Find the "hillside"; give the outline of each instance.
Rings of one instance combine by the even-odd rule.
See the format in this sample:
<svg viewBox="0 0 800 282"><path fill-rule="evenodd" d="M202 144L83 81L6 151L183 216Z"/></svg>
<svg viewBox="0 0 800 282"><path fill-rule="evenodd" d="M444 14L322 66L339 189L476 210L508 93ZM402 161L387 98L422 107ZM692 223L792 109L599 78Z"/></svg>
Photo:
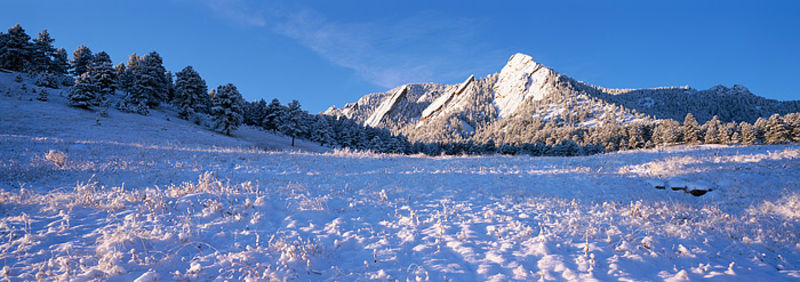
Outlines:
<svg viewBox="0 0 800 282"><path fill-rule="evenodd" d="M298 140L295 147L290 147L291 141L289 137L273 134L265 130L249 126L242 126L229 137L180 118L173 106L165 104L155 109L147 116L131 113L121 112L114 107L96 107L90 110L80 108L70 107L66 98L67 87L53 89L34 86L32 76L22 73L23 82L14 82L17 72L0 73L0 112L6 113L0 116L0 134L29 138L51 138L65 142L91 142L98 138L105 141L143 146L171 145L180 146L216 146L250 148L271 151L283 151L296 150L308 152L325 152L331 150L308 141ZM47 101L36 100L42 90L48 92Z"/></svg>
<svg viewBox="0 0 800 282"><path fill-rule="evenodd" d="M366 95L357 102L346 105L342 108L331 107L324 114L335 116L344 116L371 126L383 127L408 136L412 141L435 142L462 142L466 141L485 142L490 139L496 142L505 138L511 127L522 126L534 122L555 122L560 127L592 127L602 122L615 121L620 124L641 123L652 123L659 119L683 120L687 113L692 113L701 124L717 116L721 122L741 121L754 122L760 117L766 118L775 113L782 114L800 112L800 101L778 101L756 96L743 86L736 85L731 88L717 86L707 90L698 90L686 87L673 87L649 89L607 89L575 80L535 61L530 56L515 53L499 73L478 80L471 76L459 85L446 85L433 83L404 85L386 92Z"/></svg>

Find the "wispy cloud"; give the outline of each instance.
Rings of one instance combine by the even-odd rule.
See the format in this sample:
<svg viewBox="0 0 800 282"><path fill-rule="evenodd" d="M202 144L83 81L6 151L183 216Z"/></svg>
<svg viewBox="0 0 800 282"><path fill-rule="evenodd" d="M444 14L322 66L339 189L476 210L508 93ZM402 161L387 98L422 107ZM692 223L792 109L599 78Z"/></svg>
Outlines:
<svg viewBox="0 0 800 282"><path fill-rule="evenodd" d="M246 0L208 0L207 3L208 7L215 13L227 19L243 24L264 27L267 22L266 16L262 13L263 9L258 6L257 2Z"/></svg>
<svg viewBox="0 0 800 282"><path fill-rule="evenodd" d="M498 63L488 60L497 58L497 51L491 49L477 37L476 30L480 25L480 20L451 17L444 17L431 13L422 12L400 18L387 18L382 20L365 22L349 22L333 20L321 13L311 9L289 10L272 7L270 12L264 11L269 9L247 0L209 0L209 6L216 12L235 21L261 27L296 40L323 58L335 64L352 70L361 78L375 85L390 88L409 82L450 81L464 78L476 71L490 69Z"/></svg>

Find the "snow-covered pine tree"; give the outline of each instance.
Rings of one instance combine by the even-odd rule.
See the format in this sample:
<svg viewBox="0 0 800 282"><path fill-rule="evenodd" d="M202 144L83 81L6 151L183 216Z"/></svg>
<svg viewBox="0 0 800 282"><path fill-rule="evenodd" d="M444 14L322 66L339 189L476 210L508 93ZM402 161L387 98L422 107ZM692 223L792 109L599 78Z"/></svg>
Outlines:
<svg viewBox="0 0 800 282"><path fill-rule="evenodd" d="M51 88L55 89L59 88L60 84L61 84L58 76L52 73L48 72L43 72L36 75L36 81L33 83L37 86Z"/></svg>
<svg viewBox="0 0 800 282"><path fill-rule="evenodd" d="M387 151L385 147L384 149L384 143L380 136L376 135L370 139L367 146L369 150L375 152L379 153Z"/></svg>
<svg viewBox="0 0 800 282"><path fill-rule="evenodd" d="M765 138L765 142L768 144L783 144L789 142L789 138L790 136L782 117L778 114L773 114L767 121L766 127Z"/></svg>
<svg viewBox="0 0 800 282"><path fill-rule="evenodd" d="M700 139L700 135L699 124L691 113L687 113L687 114L683 123L683 131L684 141L688 144L695 144L699 143Z"/></svg>
<svg viewBox="0 0 800 282"><path fill-rule="evenodd" d="M241 124L243 119L242 117L243 109L242 110L243 99L236 87L233 84L230 83L217 87L213 101L213 106L211 110L213 121L214 130L230 136L230 132L236 129Z"/></svg>
<svg viewBox="0 0 800 282"><path fill-rule="evenodd" d="M273 131L273 134L277 130L280 123L281 117L285 115L285 108L282 106L277 98L274 98L271 102L267 107L264 114L264 117L261 124L264 129Z"/></svg>
<svg viewBox="0 0 800 282"><path fill-rule="evenodd" d="M73 53L73 59L71 62L72 74L77 77L84 73L88 71L88 69L91 64L93 60L93 56L92 52L89 48L84 45L80 45Z"/></svg>
<svg viewBox="0 0 800 282"><path fill-rule="evenodd" d="M721 134L720 129L720 122L717 115L714 115L711 120L707 121L701 128L705 131L704 138L704 144L720 144L722 140L720 137Z"/></svg>
<svg viewBox="0 0 800 282"><path fill-rule="evenodd" d="M206 83L201 77L198 72L195 71L192 66L187 66L180 71L176 73L174 104L178 107L180 117L186 119L194 113L208 113L207 102L209 97Z"/></svg>
<svg viewBox="0 0 800 282"><path fill-rule="evenodd" d="M165 74L166 82L166 101L171 102L174 100L175 94L175 87L173 78L173 74L171 71L167 70Z"/></svg>
<svg viewBox="0 0 800 282"><path fill-rule="evenodd" d="M39 33L37 38L33 40L31 71L39 73L44 72L51 71L53 62L52 58L55 52L55 49L52 44L55 40L51 38L47 30L46 29Z"/></svg>
<svg viewBox="0 0 800 282"><path fill-rule="evenodd" d="M268 105L266 101L262 98L263 99L259 99L257 107L258 107L259 114L256 118L254 126L262 126L262 123L266 115L267 111L267 107Z"/></svg>
<svg viewBox="0 0 800 282"><path fill-rule="evenodd" d="M48 97L49 93L48 92L46 89L41 89L38 94L36 99L40 101L44 102L48 101Z"/></svg>
<svg viewBox="0 0 800 282"><path fill-rule="evenodd" d="M6 43L7 39L7 34L3 32L0 32L0 58L2 58L2 57ZM3 63L4 62L0 61L0 67L3 67Z"/></svg>
<svg viewBox="0 0 800 282"><path fill-rule="evenodd" d="M732 145L738 143L740 138L738 133L736 129L737 125L735 122L727 122L722 125L720 134L720 138L722 138L722 144Z"/></svg>
<svg viewBox="0 0 800 282"><path fill-rule="evenodd" d="M789 130L790 135L793 142L800 142L800 113L791 113L784 116L784 120Z"/></svg>
<svg viewBox="0 0 800 282"><path fill-rule="evenodd" d="M681 138L681 130L680 125L677 121L671 120L662 120L656 127L654 130L652 139L656 145L665 145L676 144L680 142Z"/></svg>
<svg viewBox="0 0 800 282"><path fill-rule="evenodd" d="M322 115L315 116L315 121L312 125L311 130L311 140L317 142L321 145L331 144L333 141L331 130L331 127L328 121L326 116Z"/></svg>
<svg viewBox="0 0 800 282"><path fill-rule="evenodd" d="M135 54L130 55L127 64L122 71L121 75L118 75L118 79L117 88L125 92L125 96L117 105L118 109L125 112L133 112L145 115L149 114L148 97L137 82L137 80L141 71L142 58L138 56ZM116 70L119 71L120 67Z"/></svg>
<svg viewBox="0 0 800 282"><path fill-rule="evenodd" d="M337 123L339 124L338 128L334 137L337 144L343 147L351 147L353 143L353 137L352 130L348 123L342 120L338 120Z"/></svg>
<svg viewBox="0 0 800 282"><path fill-rule="evenodd" d="M3 68L16 71L26 71L31 61L31 55L32 45L30 41L30 37L19 24L18 24L8 29L8 33L2 35L0 41L0 68Z"/></svg>
<svg viewBox="0 0 800 282"><path fill-rule="evenodd" d="M120 63L113 67L115 80L115 89L120 90L126 93L128 88L129 88L130 82L125 80L128 80L127 73L126 74L127 71L125 63L120 62L122 63Z"/></svg>
<svg viewBox="0 0 800 282"><path fill-rule="evenodd" d="M637 122L627 127L626 132L628 136L627 141L629 148L633 149L640 148L644 148L647 138L646 134L646 130L642 124ZM573 140L573 143L577 144Z"/></svg>
<svg viewBox="0 0 800 282"><path fill-rule="evenodd" d="M762 144L766 143L765 138L765 133L767 129L767 125L768 121L765 119L759 116L753 124L754 133L755 139L756 139L755 144Z"/></svg>
<svg viewBox="0 0 800 282"><path fill-rule="evenodd" d="M62 48L59 48L54 51L50 67L50 72L57 74L67 74L70 66L68 59L68 56L66 50Z"/></svg>
<svg viewBox="0 0 800 282"><path fill-rule="evenodd" d="M88 73L84 73L76 79L75 84L68 92L68 99L71 106L78 107L87 108L91 105L96 104L96 88L92 81L92 80Z"/></svg>
<svg viewBox="0 0 800 282"><path fill-rule="evenodd" d="M96 94L98 102L103 103L107 100L107 96L113 94L115 90L116 84L115 74L110 57L106 52L102 51L96 54L93 58L93 60L89 67L87 72L97 90Z"/></svg>
<svg viewBox="0 0 800 282"><path fill-rule="evenodd" d="M254 100L250 102L245 102L244 107L243 120L244 124L256 126L260 126L261 122L263 119L265 109L261 107L260 103L267 104L261 98L261 102Z"/></svg>
<svg viewBox="0 0 800 282"><path fill-rule="evenodd" d="M163 66L163 62L160 56L157 52L153 51L141 59L140 70L136 74L133 87L138 89L147 99L147 105L151 107L157 106L162 102L166 101L168 89L168 81L166 75L166 70Z"/></svg>
<svg viewBox="0 0 800 282"><path fill-rule="evenodd" d="M305 122L304 115L307 115L301 108L300 103L296 100L294 100L288 104L287 109L283 118L281 118L279 126L279 130L283 133L291 137L291 146L295 146L295 138L299 136L306 131L308 126Z"/></svg>

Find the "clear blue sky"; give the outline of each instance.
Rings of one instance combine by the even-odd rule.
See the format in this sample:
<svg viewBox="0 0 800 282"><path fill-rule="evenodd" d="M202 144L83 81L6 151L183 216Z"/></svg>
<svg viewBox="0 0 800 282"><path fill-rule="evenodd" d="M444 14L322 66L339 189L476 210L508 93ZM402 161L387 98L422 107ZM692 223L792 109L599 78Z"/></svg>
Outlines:
<svg viewBox="0 0 800 282"><path fill-rule="evenodd" d="M106 50L116 63L126 60L130 53L144 54L154 49L161 54L168 69L175 71L192 64L213 88L229 81L238 86L246 99L278 98L284 103L297 98L310 112L319 112L331 105L340 106L368 93L382 91L409 82L460 82L471 74L481 77L499 71L509 57L516 52L529 54L537 61L579 80L606 87L633 88L686 85L703 89L719 84L725 85L742 84L758 95L781 100L800 99L798 84L800 80L800 1L474 1L276 1L224 0L60 1L19 0L0 3L0 26L5 29L19 22L30 35L46 28L56 40L55 46L66 48L70 54L81 43L95 51Z"/></svg>

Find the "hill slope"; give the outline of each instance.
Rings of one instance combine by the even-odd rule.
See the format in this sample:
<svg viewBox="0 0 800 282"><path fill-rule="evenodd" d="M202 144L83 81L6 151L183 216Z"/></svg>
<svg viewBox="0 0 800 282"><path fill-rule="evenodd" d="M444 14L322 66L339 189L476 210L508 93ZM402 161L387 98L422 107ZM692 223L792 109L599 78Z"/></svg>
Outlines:
<svg viewBox="0 0 800 282"><path fill-rule="evenodd" d="M147 116L121 112L112 107L106 109L107 116L101 112L104 108L100 107L94 110L87 110L68 106L66 98L66 88L58 89L43 88L34 86L27 74L19 74L24 78L22 82L14 82L17 73L0 73L0 113L0 134L22 136L34 138L59 138L73 140L91 140L98 138L108 141L144 145L164 145L163 143L185 146L218 146L252 148L274 151L296 150L311 152L325 152L331 149L299 139L295 147L290 147L291 139L256 128L244 125L234 132L232 137L220 134L179 118L175 109L169 105L163 105L155 109ZM46 90L49 94L46 102L36 100L38 91Z"/></svg>

